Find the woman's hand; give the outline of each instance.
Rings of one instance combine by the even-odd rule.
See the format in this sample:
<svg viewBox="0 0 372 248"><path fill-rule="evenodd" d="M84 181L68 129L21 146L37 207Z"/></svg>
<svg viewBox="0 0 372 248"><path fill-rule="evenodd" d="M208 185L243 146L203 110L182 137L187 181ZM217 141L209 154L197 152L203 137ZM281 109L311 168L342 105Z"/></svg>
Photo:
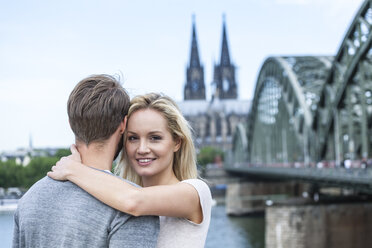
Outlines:
<svg viewBox="0 0 372 248"><path fill-rule="evenodd" d="M80 154L77 149L75 145L71 145L70 149L71 153L72 154L66 157L63 157L52 167L50 172L47 173L48 176L56 180L68 180L68 177L74 167L74 166L78 166L81 165L81 159Z"/></svg>

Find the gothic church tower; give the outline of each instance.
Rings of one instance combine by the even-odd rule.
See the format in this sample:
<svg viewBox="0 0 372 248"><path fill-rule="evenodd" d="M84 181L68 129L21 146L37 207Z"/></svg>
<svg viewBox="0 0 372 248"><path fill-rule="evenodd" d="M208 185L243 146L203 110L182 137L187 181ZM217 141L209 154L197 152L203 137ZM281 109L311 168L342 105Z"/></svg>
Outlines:
<svg viewBox="0 0 372 248"><path fill-rule="evenodd" d="M217 147L225 151L229 150L233 145L233 136L239 123L245 123L247 118L250 105L250 101L237 99L237 85L235 77L235 66L231 61L228 44L225 19L223 19L222 39L221 54L220 61L214 63L212 99L207 100L206 95L204 79L204 69L200 62L196 34L195 21L193 17L190 60L187 66L186 74L187 78L184 87L184 101L177 103L181 111L192 127L195 135L194 137L195 147L200 148L207 146L212 146Z"/></svg>
<svg viewBox="0 0 372 248"><path fill-rule="evenodd" d="M187 81L184 87L184 100L205 100L206 98L204 79L204 69L200 62L200 58L199 57L197 40L196 36L195 19L193 15L192 36L191 49L189 65L188 65L186 73Z"/></svg>
<svg viewBox="0 0 372 248"><path fill-rule="evenodd" d="M214 95L219 97L221 99L237 99L237 85L235 79L235 67L232 63L230 59L227 37L226 31L225 18L223 18L222 42L221 51L220 63L214 66L214 78L213 83L215 86L215 90Z"/></svg>

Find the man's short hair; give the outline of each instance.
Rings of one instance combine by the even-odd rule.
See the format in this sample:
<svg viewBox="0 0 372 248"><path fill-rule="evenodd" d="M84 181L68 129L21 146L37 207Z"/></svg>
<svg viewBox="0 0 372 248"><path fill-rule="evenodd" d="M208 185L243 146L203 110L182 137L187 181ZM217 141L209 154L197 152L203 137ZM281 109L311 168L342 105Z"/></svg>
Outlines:
<svg viewBox="0 0 372 248"><path fill-rule="evenodd" d="M120 123L124 118L128 111L130 100L128 95L117 79L109 75L101 74L103 75L92 75L80 81L74 88L69 97L67 106L70 125L75 135L77 140L83 142L88 145L92 142L102 142L108 139L117 129Z"/></svg>

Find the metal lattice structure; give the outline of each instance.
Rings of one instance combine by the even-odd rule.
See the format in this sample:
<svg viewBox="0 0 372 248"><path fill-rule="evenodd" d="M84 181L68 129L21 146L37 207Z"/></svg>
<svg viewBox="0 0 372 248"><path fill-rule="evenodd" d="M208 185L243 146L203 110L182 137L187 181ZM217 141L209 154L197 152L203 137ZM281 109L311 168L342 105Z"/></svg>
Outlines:
<svg viewBox="0 0 372 248"><path fill-rule="evenodd" d="M252 164L259 164L284 165L290 163L296 162L311 163L316 155L316 151L314 145L314 133L312 125L319 101L319 96L331 68L332 62L332 57L319 57L272 57L267 59L262 66L257 82L247 131L248 141L248 158Z"/></svg>
<svg viewBox="0 0 372 248"><path fill-rule="evenodd" d="M335 160L337 164L346 159L353 160L365 160L371 157L372 147L372 134L371 130L372 106L372 52L371 48L372 42L372 10L371 1L365 1L358 12L349 29L334 60L331 71L322 89L320 96L320 103L313 126L317 133L317 144L319 148L318 159L331 160Z"/></svg>
<svg viewBox="0 0 372 248"><path fill-rule="evenodd" d="M345 160L349 160L353 166L371 158L372 152L372 34L372 1L365 1L354 19L344 39L336 56L307 56L269 57L262 66L256 83L254 97L249 115L248 122L239 126L234 136L232 157L236 167L241 163L259 166L264 165L274 167L311 167L322 161L326 161L327 165L332 167L341 165Z"/></svg>

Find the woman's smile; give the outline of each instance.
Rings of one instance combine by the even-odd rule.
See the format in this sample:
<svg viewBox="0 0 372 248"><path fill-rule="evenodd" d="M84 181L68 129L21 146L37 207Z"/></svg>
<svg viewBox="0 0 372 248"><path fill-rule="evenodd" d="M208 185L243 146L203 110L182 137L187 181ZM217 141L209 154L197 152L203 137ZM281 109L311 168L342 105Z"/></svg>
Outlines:
<svg viewBox="0 0 372 248"><path fill-rule="evenodd" d="M136 159L139 165L144 166L150 165L155 159L156 158L138 158Z"/></svg>

